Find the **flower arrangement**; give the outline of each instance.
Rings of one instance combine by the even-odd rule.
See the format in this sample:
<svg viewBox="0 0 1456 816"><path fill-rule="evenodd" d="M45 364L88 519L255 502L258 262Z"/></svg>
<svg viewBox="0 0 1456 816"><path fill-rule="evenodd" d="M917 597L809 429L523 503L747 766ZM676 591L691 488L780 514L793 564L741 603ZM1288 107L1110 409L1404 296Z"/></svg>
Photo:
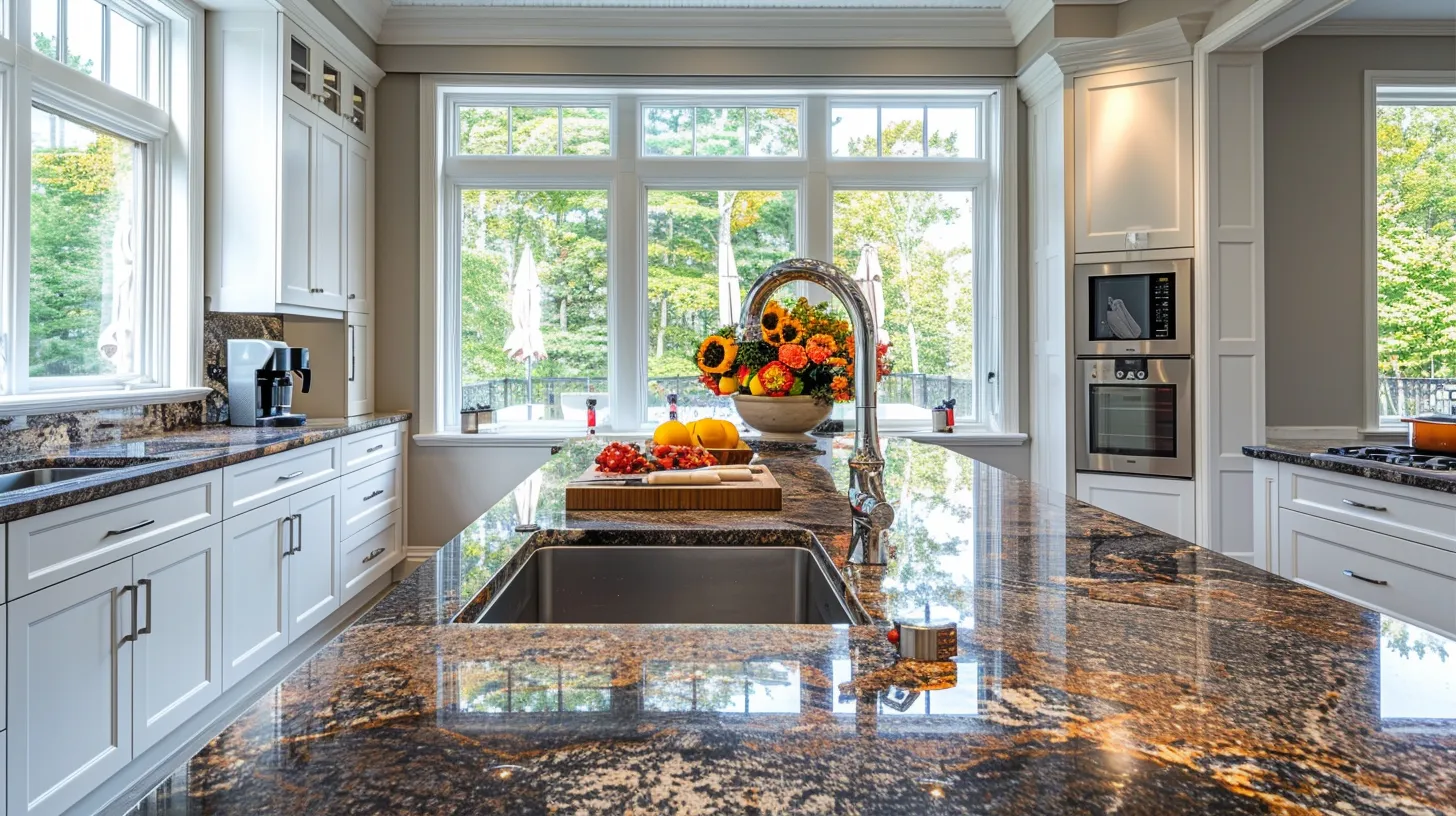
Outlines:
<svg viewBox="0 0 1456 816"><path fill-rule="evenodd" d="M703 340L696 355L702 384L714 394L780 397L810 395L820 404L853 401L854 340L848 322L834 315L826 306L812 304L803 297L786 309L777 299L766 304L759 326L760 340L740 339L738 327L730 325ZM877 351L877 376L883 377L892 371L888 344L879 344Z"/></svg>

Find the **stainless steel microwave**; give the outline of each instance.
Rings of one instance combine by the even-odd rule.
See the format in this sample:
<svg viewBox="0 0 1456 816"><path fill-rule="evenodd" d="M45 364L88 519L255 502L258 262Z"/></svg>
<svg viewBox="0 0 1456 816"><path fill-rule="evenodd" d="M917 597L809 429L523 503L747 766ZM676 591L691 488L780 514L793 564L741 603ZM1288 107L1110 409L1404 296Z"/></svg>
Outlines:
<svg viewBox="0 0 1456 816"><path fill-rule="evenodd" d="M1075 355L1079 357L1103 357L1137 355L1167 357L1192 355L1192 271L1191 260L1176 260L1076 265L1074 269L1074 302Z"/></svg>
<svg viewBox="0 0 1456 816"><path fill-rule="evenodd" d="M1192 478L1194 465L1193 390L1193 361L1188 358L1131 357L1078 360L1078 375L1075 465L1078 471L1087 471Z"/></svg>

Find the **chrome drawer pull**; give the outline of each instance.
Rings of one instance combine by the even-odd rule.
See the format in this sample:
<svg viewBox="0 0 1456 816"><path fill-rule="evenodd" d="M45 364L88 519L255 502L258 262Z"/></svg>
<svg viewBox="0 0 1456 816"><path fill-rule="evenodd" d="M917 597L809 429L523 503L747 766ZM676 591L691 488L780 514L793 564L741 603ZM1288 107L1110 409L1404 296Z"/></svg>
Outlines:
<svg viewBox="0 0 1456 816"><path fill-rule="evenodd" d="M131 596L131 609L132 631L121 639L120 643L136 642L138 638L137 626L138 620L138 586L129 584L124 586L119 590L118 594L130 592Z"/></svg>
<svg viewBox="0 0 1456 816"><path fill-rule="evenodd" d="M130 526L115 530L110 530L102 537L105 538L122 535L147 527L155 523L155 519L149 519Z"/></svg>
<svg viewBox="0 0 1456 816"><path fill-rule="evenodd" d="M363 498L364 501L368 501L373 499L379 496L384 494L385 491L382 489L378 489Z"/></svg>
<svg viewBox="0 0 1456 816"><path fill-rule="evenodd" d="M385 553L387 548L378 548L373 551L360 562L366 564Z"/></svg>
<svg viewBox="0 0 1456 816"><path fill-rule="evenodd" d="M1348 569L1343 571L1343 575L1375 585L1384 586L1388 586L1388 581L1368 578L1360 575Z"/></svg>
<svg viewBox="0 0 1456 816"><path fill-rule="evenodd" d="M301 470L289 474L278 477L278 481L290 480L298 477L304 475L305 471Z"/></svg>
<svg viewBox="0 0 1456 816"><path fill-rule="evenodd" d="M1377 506L1366 504L1358 501L1347 499L1342 500L1344 504L1360 509L1363 509L1376 512L1386 512L1388 508L1381 506Z"/></svg>
<svg viewBox="0 0 1456 816"><path fill-rule="evenodd" d="M379 451L385 449L385 444L381 444L371 447L366 450L366 454L371 454Z"/></svg>

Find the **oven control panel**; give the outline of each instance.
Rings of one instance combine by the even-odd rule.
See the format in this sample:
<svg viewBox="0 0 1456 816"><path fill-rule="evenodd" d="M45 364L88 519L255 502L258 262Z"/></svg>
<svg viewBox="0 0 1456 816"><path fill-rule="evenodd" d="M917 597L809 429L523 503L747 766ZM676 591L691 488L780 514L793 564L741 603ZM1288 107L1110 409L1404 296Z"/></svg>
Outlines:
<svg viewBox="0 0 1456 816"><path fill-rule="evenodd" d="M1148 358L1119 358L1114 360L1114 376L1116 380L1125 381L1145 381L1148 377Z"/></svg>

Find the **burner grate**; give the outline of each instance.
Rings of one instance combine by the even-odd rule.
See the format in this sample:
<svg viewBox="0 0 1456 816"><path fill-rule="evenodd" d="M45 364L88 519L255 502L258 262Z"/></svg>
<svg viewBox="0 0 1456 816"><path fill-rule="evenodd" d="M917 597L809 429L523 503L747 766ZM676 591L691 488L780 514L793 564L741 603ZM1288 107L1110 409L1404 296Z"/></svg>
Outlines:
<svg viewBox="0 0 1456 816"><path fill-rule="evenodd" d="M1456 472L1456 456L1420 453L1413 446L1366 446L1330 447L1325 454L1316 454L1317 458L1351 459L1435 472Z"/></svg>

